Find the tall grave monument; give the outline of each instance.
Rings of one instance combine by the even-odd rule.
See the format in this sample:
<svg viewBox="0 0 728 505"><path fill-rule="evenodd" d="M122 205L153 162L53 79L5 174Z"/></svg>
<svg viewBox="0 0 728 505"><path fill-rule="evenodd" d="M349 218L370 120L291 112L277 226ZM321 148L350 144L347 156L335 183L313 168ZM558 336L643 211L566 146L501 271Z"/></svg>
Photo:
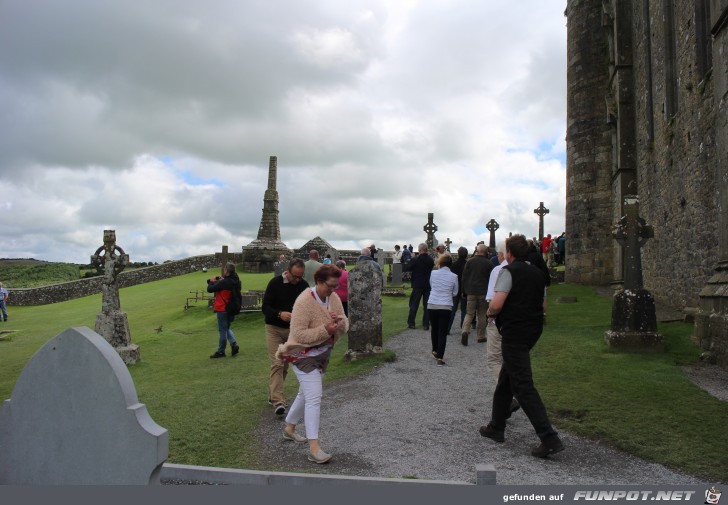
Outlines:
<svg viewBox="0 0 728 505"><path fill-rule="evenodd" d="M543 240L544 236L544 215L550 213L549 209L545 208L543 202L540 202L540 205L533 212L539 216L539 226L538 239L539 241Z"/></svg>
<svg viewBox="0 0 728 505"><path fill-rule="evenodd" d="M496 244L495 231L499 228L499 224L493 219L490 219L486 225L486 229L488 229L490 233L489 242L489 247L494 250L496 248Z"/></svg>
<svg viewBox="0 0 728 505"><path fill-rule="evenodd" d="M277 182L277 156L271 156L269 162L268 186L264 196L264 204L257 239L243 248L243 267L244 271L256 273L273 272L275 263L282 254L289 257L290 251L281 240L278 205L279 199L276 188Z"/></svg>
<svg viewBox="0 0 728 505"><path fill-rule="evenodd" d="M348 280L349 300L349 319L350 325L348 333L348 339L349 349L345 355L346 359L355 359L357 355L369 354L382 351L382 308L381 295L383 282L382 271L371 261L358 261L356 267L349 274Z"/></svg>
<svg viewBox="0 0 728 505"><path fill-rule="evenodd" d="M115 230L104 230L104 245L98 248L91 258L91 263L102 276L102 311L96 316L95 331L111 344L126 364L135 364L140 358L139 346L131 343L129 327L127 316L120 308L119 289L116 276L129 264L129 256L116 243Z"/></svg>
<svg viewBox="0 0 728 505"><path fill-rule="evenodd" d="M432 254L436 245L435 242L435 233L438 229L437 225L434 224L434 213L428 213L428 221L426 225L424 225L423 230L427 235L426 243L428 248L428 253Z"/></svg>
<svg viewBox="0 0 728 505"><path fill-rule="evenodd" d="M654 299L651 293L643 287L641 256L640 249L655 232L639 215L639 200L637 196L625 196L624 203L625 214L614 227L613 235L624 251L624 280L623 289L616 292L613 298L611 329L605 333L605 340L610 347L629 350L650 350L661 351L664 347L664 339L657 331L656 311Z"/></svg>

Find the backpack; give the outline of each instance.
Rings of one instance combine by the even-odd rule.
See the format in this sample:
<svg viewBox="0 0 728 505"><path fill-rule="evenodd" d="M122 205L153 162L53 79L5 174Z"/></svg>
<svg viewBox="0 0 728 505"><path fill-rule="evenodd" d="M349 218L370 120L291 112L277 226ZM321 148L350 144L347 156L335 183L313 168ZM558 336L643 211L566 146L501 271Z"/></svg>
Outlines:
<svg viewBox="0 0 728 505"><path fill-rule="evenodd" d="M231 292L230 297L226 305L226 312L229 318L233 317L239 314L241 310L242 306L242 298L241 287L240 283L234 283L233 289L229 291Z"/></svg>

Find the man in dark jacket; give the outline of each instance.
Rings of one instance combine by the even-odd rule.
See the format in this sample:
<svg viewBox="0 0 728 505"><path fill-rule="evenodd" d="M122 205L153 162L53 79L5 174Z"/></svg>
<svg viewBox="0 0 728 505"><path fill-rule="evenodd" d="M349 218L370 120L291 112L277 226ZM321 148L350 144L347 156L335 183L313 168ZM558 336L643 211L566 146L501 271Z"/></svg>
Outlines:
<svg viewBox="0 0 728 505"><path fill-rule="evenodd" d="M305 264L301 258L294 258L288 263L288 267L281 275L273 277L269 282L263 297L262 310L265 316L265 334L269 359L271 363L269 385L269 401L274 407L275 414L280 416L286 414L286 404L284 396L284 381L287 374L288 363L275 358L279 345L285 343L289 337L291 314L294 303L299 295L309 287L308 283L303 279L305 271Z"/></svg>
<svg viewBox="0 0 728 505"><path fill-rule="evenodd" d="M427 308L430 290L430 275L434 267L434 260L427 252L427 246L424 242L418 245L419 254L406 265L405 264L404 269L411 272L411 277L412 291L409 302L408 328L414 329L417 312L421 299L423 306L423 330L429 330L429 318Z"/></svg>
<svg viewBox="0 0 728 505"><path fill-rule="evenodd" d="M515 235L506 240L506 258L508 265L501 270L494 289L495 293L488 310L487 317L494 320L502 337L501 348L503 362L493 398L491 419L488 424L480 428L480 434L497 442L503 442L506 419L510 417L512 400L514 396L529 419L541 441L540 445L532 449L531 454L536 457L545 458L564 449L563 444L550 422L545 407L533 382L530 358L530 352L540 337L543 327L543 300L546 278L542 271L526 261L529 245L523 235Z"/></svg>
<svg viewBox="0 0 728 505"><path fill-rule="evenodd" d="M448 334L452 327L457 309L460 308L461 328L466 314L467 304L467 299L463 296L462 285L462 276L464 268L468 258L468 250L464 247L460 247L458 250L458 259L453 264L450 271L458 276L458 294L454 301L451 317L448 329Z"/></svg>
<svg viewBox="0 0 728 505"><path fill-rule="evenodd" d="M487 325L485 313L488 307L485 297L487 290L490 273L494 267L487 254L489 249L483 244L478 244L475 254L465 265L462 277L462 291L467 297L467 313L462 327L461 338L462 345L468 345L468 337L474 316L477 320L477 342L486 342L486 329Z"/></svg>
<svg viewBox="0 0 728 505"><path fill-rule="evenodd" d="M209 358L220 358L225 357L225 350L227 342L230 341L231 351L231 355L235 356L240 350L230 326L235 319L235 315L229 315L226 310L227 304L230 300L233 291L240 293L241 287L241 282L236 272L235 263L227 263L224 268L223 275L208 280L207 292L215 293L215 297L213 309L217 317L219 340L218 350Z"/></svg>

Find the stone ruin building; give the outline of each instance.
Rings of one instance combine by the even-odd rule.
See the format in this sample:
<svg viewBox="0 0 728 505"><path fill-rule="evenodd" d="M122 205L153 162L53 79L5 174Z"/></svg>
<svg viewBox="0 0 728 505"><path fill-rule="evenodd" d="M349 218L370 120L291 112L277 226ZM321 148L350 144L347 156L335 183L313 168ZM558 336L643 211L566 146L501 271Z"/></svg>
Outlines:
<svg viewBox="0 0 728 505"><path fill-rule="evenodd" d="M567 186L566 205L567 261L566 282L621 285L625 258L609 231L624 213L624 197L634 195L640 199L642 217L654 226L654 237L642 250L644 284L659 301L696 314L696 339L714 360L728 367L728 0L695 0L687 3L665 0L567 0Z"/></svg>
<svg viewBox="0 0 728 505"><path fill-rule="evenodd" d="M305 261L309 259L309 252L313 249L317 250L319 254L319 261L322 263L327 254L331 254L332 262L335 263L340 257L339 251L324 239L318 236L306 242L302 247L294 251L293 256L301 258Z"/></svg>

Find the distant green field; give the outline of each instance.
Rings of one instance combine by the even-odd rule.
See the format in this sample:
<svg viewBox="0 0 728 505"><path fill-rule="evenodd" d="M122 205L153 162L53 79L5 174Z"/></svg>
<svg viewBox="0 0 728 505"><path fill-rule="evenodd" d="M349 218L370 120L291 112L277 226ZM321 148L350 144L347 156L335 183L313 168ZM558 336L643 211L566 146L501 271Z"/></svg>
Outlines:
<svg viewBox="0 0 728 505"><path fill-rule="evenodd" d="M63 263L51 263L34 260L0 260L0 282L3 282L6 287L15 288L27 288L41 286L80 279L80 271L78 265Z"/></svg>

